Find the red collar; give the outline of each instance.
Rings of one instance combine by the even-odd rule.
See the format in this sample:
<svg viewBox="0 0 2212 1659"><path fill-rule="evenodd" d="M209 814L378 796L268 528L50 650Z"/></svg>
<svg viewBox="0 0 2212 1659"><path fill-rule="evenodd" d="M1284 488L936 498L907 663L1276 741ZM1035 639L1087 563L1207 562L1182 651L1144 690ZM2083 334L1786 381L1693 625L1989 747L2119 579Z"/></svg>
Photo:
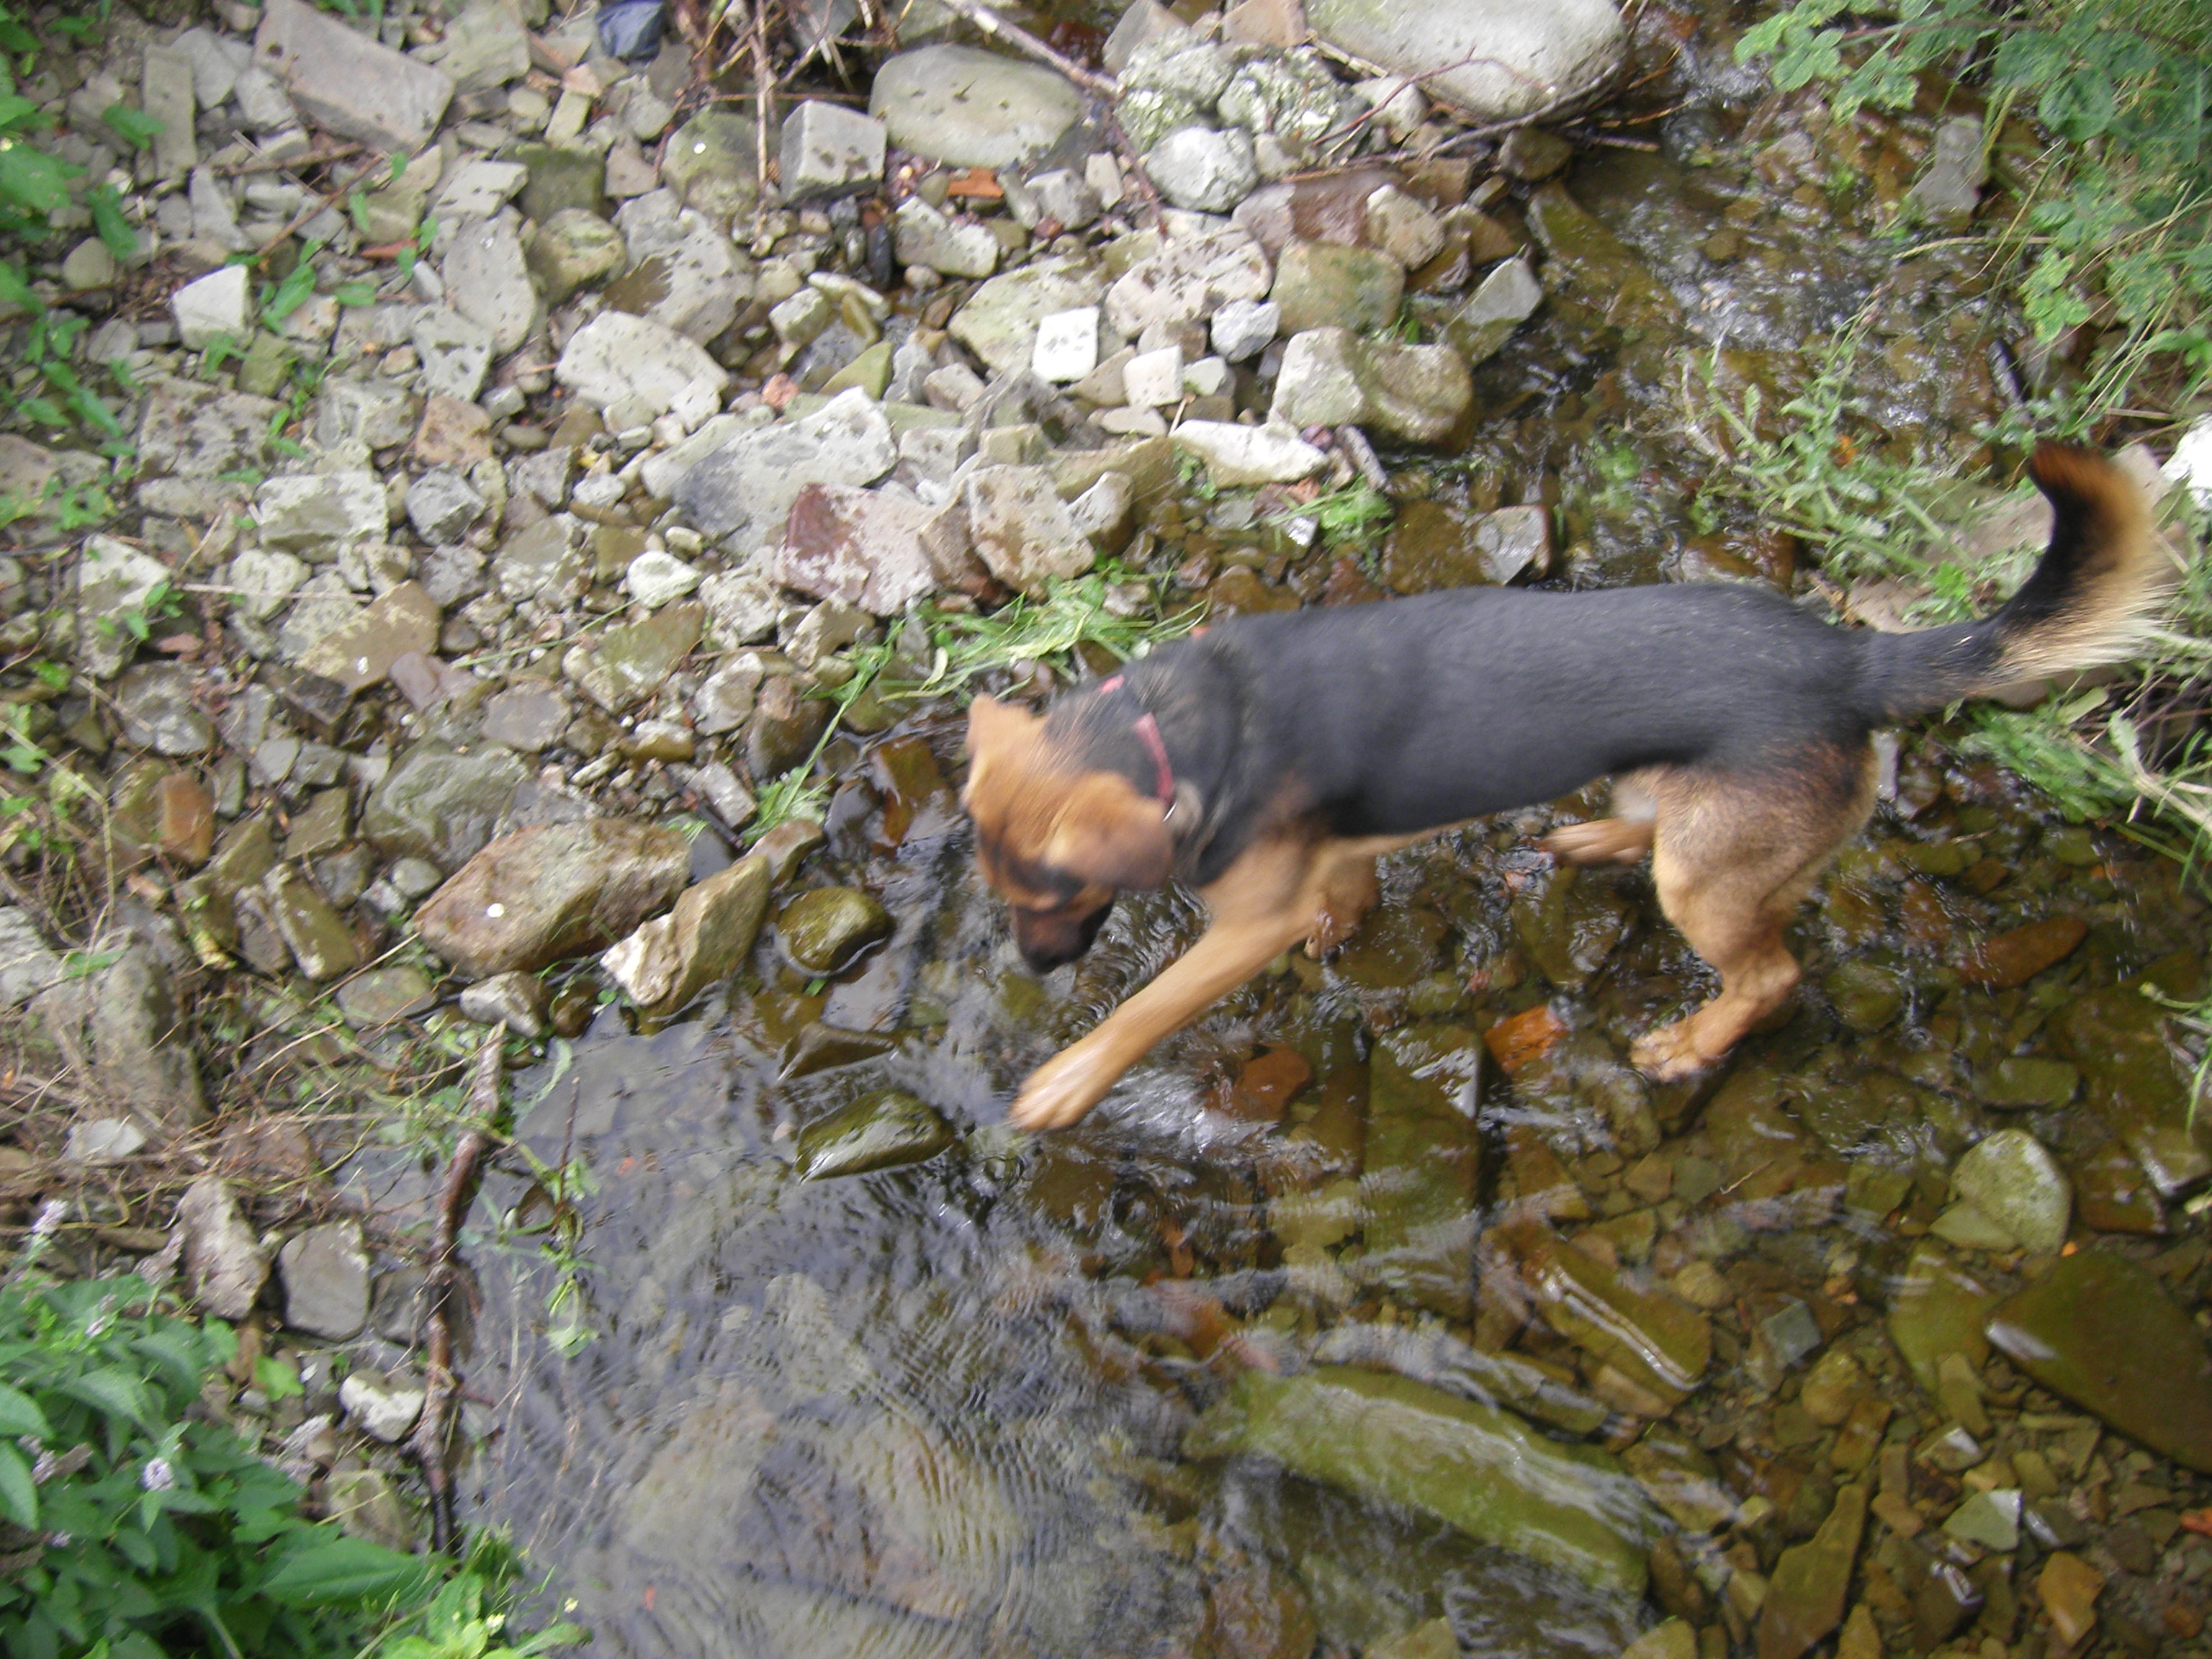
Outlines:
<svg viewBox="0 0 2212 1659"><path fill-rule="evenodd" d="M1173 806L1176 793L1174 772L1157 721L1151 711L1142 711L1130 727L1144 744L1154 764L1156 774L1156 798L1164 806ZM1097 689L1101 695L1127 690L1123 677L1118 673L1100 683Z"/></svg>

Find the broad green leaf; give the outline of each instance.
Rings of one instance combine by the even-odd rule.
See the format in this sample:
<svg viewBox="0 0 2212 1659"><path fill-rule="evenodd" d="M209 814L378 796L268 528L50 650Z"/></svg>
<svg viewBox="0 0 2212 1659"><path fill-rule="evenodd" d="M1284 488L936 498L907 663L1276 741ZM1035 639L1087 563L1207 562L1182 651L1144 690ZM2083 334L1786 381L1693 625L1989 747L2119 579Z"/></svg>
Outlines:
<svg viewBox="0 0 2212 1659"><path fill-rule="evenodd" d="M128 143L140 149L149 147L165 128L164 122L142 111L118 101L102 112L101 119Z"/></svg>
<svg viewBox="0 0 2212 1659"><path fill-rule="evenodd" d="M359 1538L347 1536L332 1527L316 1529L322 1534L292 1549L261 1587L264 1595L287 1606L307 1607L389 1596L416 1589L424 1582L428 1567L424 1561Z"/></svg>
<svg viewBox="0 0 2212 1659"><path fill-rule="evenodd" d="M127 260L136 256L139 250L138 233L124 215L118 193L112 185L100 185L88 193L87 205L92 214L94 228L103 244L118 260Z"/></svg>
<svg viewBox="0 0 2212 1659"><path fill-rule="evenodd" d="M105 1367L57 1384L58 1389L111 1414L133 1421L151 1433L160 1432L150 1392L138 1377L118 1367Z"/></svg>
<svg viewBox="0 0 2212 1659"><path fill-rule="evenodd" d="M40 1508L38 1490L33 1480L31 1470L20 1450L12 1443L0 1441L0 1512L15 1525L27 1530L35 1530L39 1524Z"/></svg>
<svg viewBox="0 0 2212 1659"><path fill-rule="evenodd" d="M30 1395L6 1383L0 1383L0 1437L12 1438L23 1435L31 1435L43 1440L52 1437L52 1431L43 1412ZM34 665L34 672L46 668L49 665Z"/></svg>
<svg viewBox="0 0 2212 1659"><path fill-rule="evenodd" d="M0 144L0 198L27 214L43 219L67 202L67 181L82 170L21 142L8 141Z"/></svg>

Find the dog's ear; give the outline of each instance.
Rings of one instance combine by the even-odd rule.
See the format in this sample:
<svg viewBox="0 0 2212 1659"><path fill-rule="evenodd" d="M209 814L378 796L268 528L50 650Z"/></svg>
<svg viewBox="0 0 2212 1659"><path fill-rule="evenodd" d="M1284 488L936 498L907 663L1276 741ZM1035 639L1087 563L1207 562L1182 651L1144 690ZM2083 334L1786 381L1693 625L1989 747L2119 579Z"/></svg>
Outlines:
<svg viewBox="0 0 2212 1659"><path fill-rule="evenodd" d="M1162 804L1139 794L1127 780L1113 773L1087 773L1068 782L1042 860L1055 868L1103 885L1127 890L1162 886L1172 872L1176 849Z"/></svg>
<svg viewBox="0 0 2212 1659"><path fill-rule="evenodd" d="M967 742L969 761L969 783L970 787L979 781L994 758L1011 744L1025 736L1041 722L1028 711L985 695L975 697L971 703L968 722Z"/></svg>

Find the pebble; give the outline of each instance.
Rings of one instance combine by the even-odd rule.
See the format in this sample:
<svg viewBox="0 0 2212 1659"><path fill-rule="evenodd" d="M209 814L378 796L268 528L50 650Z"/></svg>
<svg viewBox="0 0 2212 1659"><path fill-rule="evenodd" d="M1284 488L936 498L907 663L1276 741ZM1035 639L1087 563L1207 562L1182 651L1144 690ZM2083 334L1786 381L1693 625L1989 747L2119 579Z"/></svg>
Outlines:
<svg viewBox="0 0 2212 1659"><path fill-rule="evenodd" d="M2038 1254L2054 1254L2064 1246L2068 1235L2072 1203L2071 1182L2049 1151L2024 1130L2003 1129L1984 1137L1960 1158L1952 1172L1953 1189L2021 1246Z"/></svg>
<svg viewBox="0 0 2212 1659"><path fill-rule="evenodd" d="M1100 308L1093 305L1054 313L1040 319L1030 370L1040 380L1060 384L1079 381L1092 373L1098 362ZM980 382L974 395L980 395Z"/></svg>
<svg viewBox="0 0 2212 1659"><path fill-rule="evenodd" d="M347 1341L358 1335L367 1322L369 1304L369 1260L359 1221L343 1220L307 1229L287 1241L278 1253L278 1272L284 1290L284 1324L312 1335L333 1341Z"/></svg>

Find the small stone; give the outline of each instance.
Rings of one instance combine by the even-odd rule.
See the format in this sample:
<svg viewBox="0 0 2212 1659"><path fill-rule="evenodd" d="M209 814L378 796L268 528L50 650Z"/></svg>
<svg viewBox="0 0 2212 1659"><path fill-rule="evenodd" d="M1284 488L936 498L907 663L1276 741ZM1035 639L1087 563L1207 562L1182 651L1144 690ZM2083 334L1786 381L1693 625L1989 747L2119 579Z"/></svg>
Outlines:
<svg viewBox="0 0 2212 1659"><path fill-rule="evenodd" d="M1972 982L1994 990L2018 987L2069 955L2087 934L2087 924L2077 917L2050 917L1984 940L1961 968L1961 976Z"/></svg>
<svg viewBox="0 0 2212 1659"><path fill-rule="evenodd" d="M351 1370L339 1385L339 1402L346 1414L373 1438L389 1444L404 1441L419 1418L425 1402L425 1390L418 1385L392 1382L367 1369Z"/></svg>
<svg viewBox="0 0 2212 1659"><path fill-rule="evenodd" d="M2037 1595L2061 1643L2069 1650L2080 1648L2096 1625L2095 1604L2106 1583L2105 1576L2070 1551L2054 1551L2037 1578Z"/></svg>
<svg viewBox="0 0 2212 1659"><path fill-rule="evenodd" d="M799 1133L795 1146L797 1165L802 1180L819 1180L865 1173L927 1161L956 1145L957 1138L950 1124L929 1105L902 1091L887 1090L809 1122Z"/></svg>
<svg viewBox="0 0 2212 1659"><path fill-rule="evenodd" d="M1318 328L1341 327L1371 334L1395 323L1405 284L1405 270L1386 255L1373 250L1293 239L1282 252L1269 297L1280 307L1282 331L1291 335Z"/></svg>
<svg viewBox="0 0 2212 1659"><path fill-rule="evenodd" d="M601 955L601 963L648 1018L672 1017L707 988L727 978L750 953L764 917L772 884L768 861L755 854L684 891L668 916L645 924Z"/></svg>
<svg viewBox="0 0 2212 1659"><path fill-rule="evenodd" d="M781 150L781 179L786 201L795 204L836 198L873 188L883 177L888 132L883 121L826 101L810 100L800 102L784 121Z"/></svg>
<svg viewBox="0 0 2212 1659"><path fill-rule="evenodd" d="M1500 169L1514 179L1530 183L1540 182L1562 169L1572 157L1572 146L1556 135L1534 126L1523 126L1511 132L1499 148L1498 161Z"/></svg>
<svg viewBox="0 0 2212 1659"><path fill-rule="evenodd" d="M11 1012L62 979L65 969L61 957L49 950L29 919L21 909L0 905L0 1012Z"/></svg>
<svg viewBox="0 0 2212 1659"><path fill-rule="evenodd" d="M1221 489L1297 480L1312 476L1328 464L1327 454L1303 440L1294 428L1275 426L1248 427L1231 422L1185 420L1170 434L1176 447L1198 456L1206 465L1213 483Z"/></svg>
<svg viewBox="0 0 2212 1659"><path fill-rule="evenodd" d="M978 574L969 550L966 513L957 505L931 508L885 493L828 484L810 484L792 504L774 567L778 582L812 597L858 606L877 617L896 616L942 586L973 587Z"/></svg>
<svg viewBox="0 0 2212 1659"><path fill-rule="evenodd" d="M1449 434L1470 408L1474 391L1467 367L1451 346L1412 345L1383 340L1366 341L1345 328L1321 328L1294 336L1285 350L1270 418L1291 427L1367 425L1412 442L1437 442Z"/></svg>
<svg viewBox="0 0 2212 1659"><path fill-rule="evenodd" d="M1420 0L1377 8L1364 0L1306 0L1305 16L1316 39L1368 64L1419 81L1429 95L1455 106L1463 118L1478 122L1511 120L1528 115L1547 103L1595 91L1616 73L1628 50L1627 30L1611 0L1559 0L1534 10L1512 0Z"/></svg>
<svg viewBox="0 0 2212 1659"><path fill-rule="evenodd" d="M255 64L279 78L302 114L336 137L358 141L378 153L414 155L430 139L453 93L454 82L442 70L404 56L302 0L265 0L255 42Z"/></svg>
<svg viewBox="0 0 2212 1659"><path fill-rule="evenodd" d="M149 1137L137 1122L127 1118L102 1118L72 1125L66 1138L63 1157L68 1162L91 1167L124 1163L144 1149Z"/></svg>
<svg viewBox="0 0 2212 1659"><path fill-rule="evenodd" d="M854 888L832 887L811 890L787 903L777 919L778 938L786 956L801 970L811 975L831 975L843 970L860 953L889 936L893 928L890 915L872 896Z"/></svg>
<svg viewBox="0 0 2212 1659"><path fill-rule="evenodd" d="M417 967L404 964L367 970L352 977L338 988L335 999L341 1012L356 1030L369 1031L430 1010L436 1003L435 988L428 975Z"/></svg>
<svg viewBox="0 0 2212 1659"><path fill-rule="evenodd" d="M1619 1659L1698 1659L1699 1649L1696 1628L1680 1618L1671 1618L1640 1636L1622 1650ZM1456 1644L1446 1652L1445 1659L1449 1659L1458 1652ZM1444 1626L1449 1636L1449 1623Z"/></svg>
<svg viewBox="0 0 2212 1659"><path fill-rule="evenodd" d="M623 714L652 694L701 640L706 611L702 605L680 603L665 605L638 623L610 629L599 635L595 646L575 647L563 660L563 671L599 707L611 714Z"/></svg>
<svg viewBox="0 0 2212 1659"><path fill-rule="evenodd" d="M502 356L519 347L541 319L540 304L515 225L505 217L465 223L456 232L445 253L442 268L448 301L457 311L478 325L490 338L493 356Z"/></svg>
<svg viewBox="0 0 2212 1659"><path fill-rule="evenodd" d="M194 672L178 665L144 665L130 670L118 683L114 699L122 719L124 740L132 746L173 758L203 754L216 745L215 725L194 701L197 677Z"/></svg>
<svg viewBox="0 0 2212 1659"><path fill-rule="evenodd" d="M698 586L702 574L696 568L665 551L650 550L631 561L624 574L624 585L635 601L654 610L687 594Z"/></svg>
<svg viewBox="0 0 2212 1659"><path fill-rule="evenodd" d="M1134 340L1152 327L1206 321L1229 301L1266 300L1274 272L1261 244L1243 228L1232 227L1174 241L1133 265L1106 290L1103 312L1109 330Z"/></svg>
<svg viewBox="0 0 2212 1659"><path fill-rule="evenodd" d="M2009 1553L2018 1547L2021 1495L2019 1490L2008 1488L1978 1492L1966 1498L1945 1522L1942 1531L1950 1537L1996 1553Z"/></svg>
<svg viewBox="0 0 2212 1659"><path fill-rule="evenodd" d="M1228 362L1241 362L1258 354L1276 337L1280 330L1281 310L1273 301L1228 300L1212 313L1209 333L1214 351Z"/></svg>
<svg viewBox="0 0 2212 1659"><path fill-rule="evenodd" d="M315 563L334 559L343 549L363 542L382 542L388 530L387 496L381 480L373 472L365 471L293 475L268 479L258 487L254 505L264 546L300 553Z"/></svg>
<svg viewBox="0 0 2212 1659"><path fill-rule="evenodd" d="M1544 292L1527 262L1517 258L1504 260L1486 276L1468 301L1444 325L1445 339L1462 352L1470 364L1479 364L1496 354L1513 331L1543 303Z"/></svg>
<svg viewBox="0 0 2212 1659"><path fill-rule="evenodd" d="M979 466L969 474L964 501L974 550L994 577L1020 592L1042 597L1050 579L1078 576L1092 567L1097 553L1061 501L1047 469L1025 466Z"/></svg>
<svg viewBox="0 0 2212 1659"><path fill-rule="evenodd" d="M107 287L114 282L118 272L114 257L103 242L95 238L79 242L64 258L61 271L63 283L73 292L82 292Z"/></svg>
<svg viewBox="0 0 2212 1659"><path fill-rule="evenodd" d="M559 305L580 289L603 283L620 273L629 263L629 251L619 229L585 207L565 207L538 225L525 246L525 260L547 305Z"/></svg>
<svg viewBox="0 0 2212 1659"><path fill-rule="evenodd" d="M434 743L422 743L407 750L370 796L362 813L362 836L384 853L428 859L441 867L458 870L490 840L492 829L505 813L525 773L520 763L502 750L461 755Z"/></svg>
<svg viewBox="0 0 2212 1659"><path fill-rule="evenodd" d="M1139 353L1123 366L1125 395L1130 405L1157 406L1177 404L1182 398L1182 355L1179 346L1170 345L1158 350Z"/></svg>
<svg viewBox="0 0 2212 1659"><path fill-rule="evenodd" d="M1981 190L1989 177L1983 121L1979 117L1960 115L1937 124L1926 168L1908 193L1906 199L1929 218L1940 222L1961 223L1971 218L1978 204Z"/></svg>
<svg viewBox="0 0 2212 1659"><path fill-rule="evenodd" d="M284 1324L332 1342L351 1340L366 1325L369 1304L369 1261L359 1221L343 1220L307 1229L286 1242L278 1254L278 1268L285 1295Z"/></svg>
<svg viewBox="0 0 2212 1659"><path fill-rule="evenodd" d="M249 326L249 271L244 265L228 265L182 287L173 295L171 303L182 343L189 350L200 350L219 337L243 343Z"/></svg>
<svg viewBox="0 0 2212 1659"><path fill-rule="evenodd" d="M970 278L988 277L997 267L1001 250L998 239L988 226L978 221L957 221L946 216L918 195L902 204L894 216L896 257L902 265L923 267L947 276Z"/></svg>
<svg viewBox="0 0 2212 1659"><path fill-rule="evenodd" d="M696 342L659 324L619 311L606 311L593 318L571 338L555 368L556 379L586 403L599 410L629 401L643 406L653 417L671 410L702 420L717 408L730 376Z"/></svg>
<svg viewBox="0 0 2212 1659"><path fill-rule="evenodd" d="M1758 1659L1798 1659L1841 1623L1864 1526L1869 1494L1865 1485L1850 1485L1838 1489L1833 1507L1810 1542L1782 1552L1759 1614Z"/></svg>
<svg viewBox="0 0 2212 1659"><path fill-rule="evenodd" d="M439 608L422 585L410 580L392 587L355 617L336 627L297 658L300 669L332 682L349 693L384 682L396 660L410 653L428 653L436 646L441 618Z"/></svg>
<svg viewBox="0 0 2212 1659"><path fill-rule="evenodd" d="M2063 1060L2035 1056L2009 1056L1999 1060L1984 1073L1978 1073L1973 1091L1984 1103L1999 1108L2019 1109L2039 1106L2057 1109L2069 1104L2080 1089L2081 1075L2077 1067Z"/></svg>
<svg viewBox="0 0 2212 1659"><path fill-rule="evenodd" d="M1092 373L1098 362L1100 309L1096 307L1085 307L1052 314L1040 319L1030 371L1041 380L1060 385L1079 380Z"/></svg>
<svg viewBox="0 0 2212 1659"><path fill-rule="evenodd" d="M1261 183L1250 136L1237 128L1224 131L1193 125L1171 132L1144 155L1146 171L1165 198L1176 206L1196 211L1225 213L1231 210Z"/></svg>
<svg viewBox="0 0 2212 1659"><path fill-rule="evenodd" d="M326 981L352 972L363 960L359 943L318 888L289 865L278 865L264 880L262 891L278 930L304 976L313 981Z"/></svg>
<svg viewBox="0 0 2212 1659"><path fill-rule="evenodd" d="M2065 1245L2070 1221L2072 1194L2069 1180L2048 1150L2024 1130L2003 1129L1985 1137L1960 1158L1952 1174L1954 1189L2029 1251L2053 1255Z"/></svg>
<svg viewBox="0 0 2212 1659"><path fill-rule="evenodd" d="M781 532L796 499L808 485L817 483L860 488L884 477L897 463L896 440L879 404L857 388L840 393L827 404L800 419L745 432L697 463L676 485L675 502L693 526L708 536L741 535L748 547L767 543Z"/></svg>
<svg viewBox="0 0 2212 1659"><path fill-rule="evenodd" d="M1447 237L1441 221L1427 207L1392 184L1377 187L1364 203L1365 240L1410 270L1425 264L1442 252Z"/></svg>
<svg viewBox="0 0 2212 1659"><path fill-rule="evenodd" d="M1033 360L1037 328L1045 316L1097 304L1106 287L1103 274L1090 264L1057 258L1035 260L1016 270L1002 273L982 283L954 315L947 326L954 339L972 352L994 374L1025 370Z"/></svg>
<svg viewBox="0 0 2212 1659"><path fill-rule="evenodd" d="M183 1264L193 1298L210 1314L233 1322L243 1320L251 1312L269 1275L271 1263L246 1223L227 1182L215 1176L202 1176L187 1188L177 1208L177 1225L183 1237Z"/></svg>
<svg viewBox="0 0 2212 1659"><path fill-rule="evenodd" d="M533 974L513 971L491 975L464 988L458 1001L463 1018L487 1025L501 1025L521 1037L533 1040L543 1036L546 1029L547 996L544 982Z"/></svg>

